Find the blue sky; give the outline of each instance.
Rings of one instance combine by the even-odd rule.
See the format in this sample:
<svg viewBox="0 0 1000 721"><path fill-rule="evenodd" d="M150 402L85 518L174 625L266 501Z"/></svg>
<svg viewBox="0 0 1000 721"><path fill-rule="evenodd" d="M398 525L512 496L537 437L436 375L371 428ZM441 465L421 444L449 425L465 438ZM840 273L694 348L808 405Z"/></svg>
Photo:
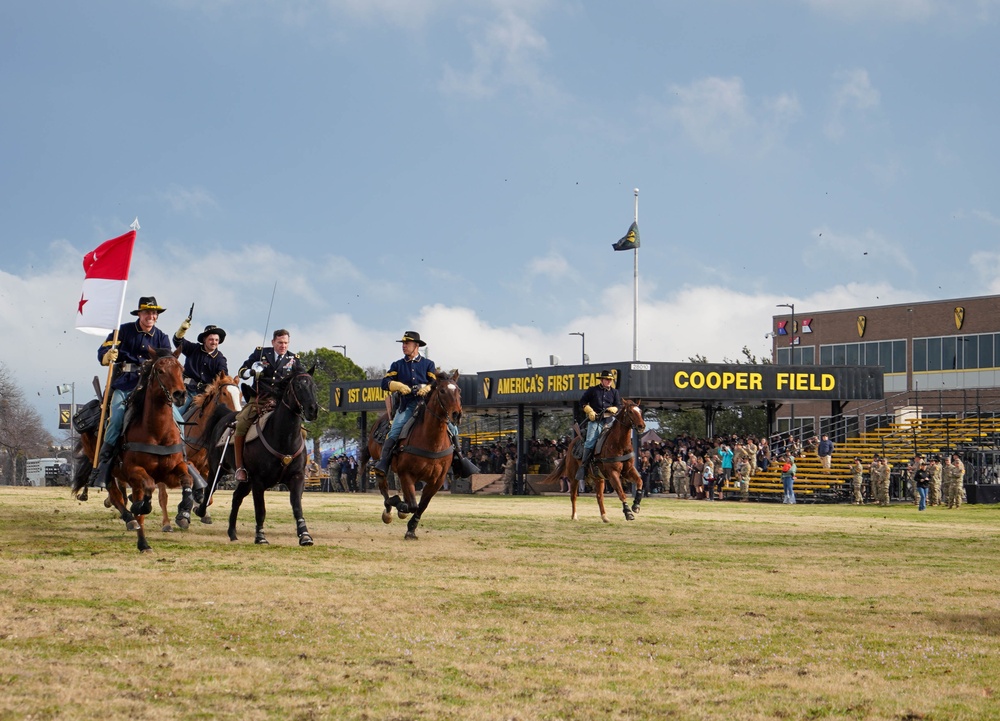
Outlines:
<svg viewBox="0 0 1000 721"><path fill-rule="evenodd" d="M193 301L196 327L214 322L230 333L222 348L235 368L262 339L274 280L278 280L270 325L291 328L293 350L342 344L360 365L387 365L397 356L402 330L421 331L438 363L467 372L547 363L550 354L578 363L582 330L593 363L632 358L632 254L610 250L633 219L633 188L639 187L640 289L638 356L657 361L736 358L744 345L765 356L776 303L795 302L797 312L1000 293L1000 201L997 194L998 0L809 0L592 3L544 0L113 1L43 3L11 0L0 5L0 198L0 330L9 341L0 356L54 427L57 383L77 381L78 392L96 372L96 339L73 330L83 253L141 220L126 307L151 294L168 307L159 324L171 334Z"/></svg>

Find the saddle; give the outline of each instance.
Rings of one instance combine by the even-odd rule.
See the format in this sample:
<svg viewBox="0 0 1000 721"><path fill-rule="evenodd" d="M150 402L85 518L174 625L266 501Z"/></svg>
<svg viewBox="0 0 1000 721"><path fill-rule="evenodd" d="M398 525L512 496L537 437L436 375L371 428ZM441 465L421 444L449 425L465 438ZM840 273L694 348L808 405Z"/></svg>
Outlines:
<svg viewBox="0 0 1000 721"><path fill-rule="evenodd" d="M386 417L382 417L372 430L372 437L374 441L380 445L384 445L386 441L391 425L391 421ZM401 446L403 441L407 438L416 420L416 412L404 425L401 431L397 445L397 449Z"/></svg>
<svg viewBox="0 0 1000 721"><path fill-rule="evenodd" d="M594 450L595 459L600 453L609 433L613 420L612 418L595 421L595 422L604 424L599 434ZM577 461L581 461L583 456L584 448L584 443L582 442L573 446L573 454ZM585 439L586 435L586 425L581 433L581 437Z"/></svg>

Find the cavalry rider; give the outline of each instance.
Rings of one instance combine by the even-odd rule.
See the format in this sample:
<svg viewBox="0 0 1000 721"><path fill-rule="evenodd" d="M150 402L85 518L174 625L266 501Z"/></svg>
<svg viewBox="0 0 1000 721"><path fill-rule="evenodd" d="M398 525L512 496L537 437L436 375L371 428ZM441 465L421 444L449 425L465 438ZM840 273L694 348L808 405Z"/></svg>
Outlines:
<svg viewBox="0 0 1000 721"><path fill-rule="evenodd" d="M586 437L583 457L575 479L579 481L584 480L587 467L592 459L597 441L604 424L596 419L605 415L612 417L616 415L622 404L622 399L617 389L612 386L614 375L610 370L603 370L599 377L599 384L589 387L584 393L580 401L583 411L587 414L588 423L586 429Z"/></svg>
<svg viewBox="0 0 1000 721"><path fill-rule="evenodd" d="M105 488L110 477L110 467L117 450L117 443L122 431L126 400L138 384L140 367L144 361L157 356L157 349L170 350L170 340L164 332L155 327L159 314L167 310L157 304L155 296L140 297L137 309L130 312L137 317L136 321L122 324L118 331L118 347L113 347L114 332L110 334L98 350L98 360L105 366L115 363L116 373L111 383L113 391L110 403L110 419L106 428L99 456L99 465L92 473L90 481L96 487Z"/></svg>
<svg viewBox="0 0 1000 721"><path fill-rule="evenodd" d="M228 375L228 366L226 358L217 347L226 339L226 331L215 325L207 325L204 331L197 336L197 344L183 338L191 325L189 320L185 319L173 337L174 348L180 348L185 357L184 372L184 380L187 391L187 400L178 410L183 415L189 408L195 396L203 392L207 386L214 381L219 374Z"/></svg>
<svg viewBox="0 0 1000 721"><path fill-rule="evenodd" d="M384 477L387 473L391 462L392 453L405 423L413 416L418 404L418 399L426 396L431 390L430 383L436 379L434 362L420 355L419 349L427 345L416 331L407 331L398 342L402 343L403 358L393 362L382 381L381 386L383 390L401 393L400 407L394 418L381 452L381 456L374 469L377 474ZM447 425L454 446L452 470L459 478L466 478L479 472L479 468L461 455L457 428L449 421Z"/></svg>
<svg viewBox="0 0 1000 721"><path fill-rule="evenodd" d="M243 451L246 435L253 420L263 412L262 406L275 395L275 387L277 383L289 377L295 368L302 366L296 355L288 351L289 341L289 331L285 329L277 329L272 333L272 347L257 347L244 362L239 370L238 375L245 380L253 379L253 383L249 390L255 401L247 403L237 416L233 439L236 468L235 478L240 483L248 480L247 473L243 465Z"/></svg>

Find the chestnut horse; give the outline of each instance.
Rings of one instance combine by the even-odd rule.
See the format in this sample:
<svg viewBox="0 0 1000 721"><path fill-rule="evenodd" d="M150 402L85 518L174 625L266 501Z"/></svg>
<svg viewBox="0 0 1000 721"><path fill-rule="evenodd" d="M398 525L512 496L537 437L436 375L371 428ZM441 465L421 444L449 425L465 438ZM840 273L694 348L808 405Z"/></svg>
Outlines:
<svg viewBox="0 0 1000 721"><path fill-rule="evenodd" d="M248 481L239 483L233 493L228 529L230 541L237 541L236 524L240 507L247 494L253 494L256 530L255 544L269 544L264 532L266 513L264 491L279 484L285 485L288 489L300 546L312 546L313 542L302 513L302 496L305 485L306 454L302 422L316 420L319 410L316 385L313 377L314 367L305 372L300 364L291 376L274 387L280 398L273 412L262 427L260 417L255 423L258 437L247 440L243 455L243 463L248 475ZM205 503L210 502L220 465L230 471L234 470L234 456L230 443L219 445L235 414L230 413L216 424L209 447L209 484L205 500L195 511L198 516L206 510Z"/></svg>
<svg viewBox="0 0 1000 721"><path fill-rule="evenodd" d="M453 459L453 444L448 428L448 421L458 425L462 414L461 395L457 382L460 374L456 371L449 377L440 377L431 383L431 389L413 415L414 421L406 437L400 437L397 452L393 457L391 468L400 480L402 499L397 495L389 497L387 477L378 476L378 487L384 498L383 522L387 524L392 521L392 508L396 508L400 520L411 514L404 539L416 539L417 526L430 501L442 486ZM366 448L362 449L361 466L367 471L369 461L380 457L382 444L375 440L374 431L379 425L388 423L388 414L382 414L373 426ZM424 483L419 502L415 498L415 485L418 480Z"/></svg>
<svg viewBox="0 0 1000 721"><path fill-rule="evenodd" d="M638 512L642 494L643 482L635 467L632 443L632 431L642 434L645 429L645 424L640 407L632 401L625 399L622 406L614 417L601 451L594 455L593 464L598 466L603 476L588 475L594 486L602 521L609 522L604 504L604 490L605 480L609 481L621 501L626 520L634 520L634 512ZM576 504L579 484L575 479L580 462L575 456L574 450L582 448L584 437L577 434L566 453L555 469L543 482L554 482L564 475L569 477L573 521L578 519ZM637 489L633 504L629 509L622 483L622 477L635 481Z"/></svg>
<svg viewBox="0 0 1000 721"><path fill-rule="evenodd" d="M113 463L113 481L107 489L110 502L118 511L127 528L138 532L137 546L140 553L152 550L145 538L144 519L152 510L151 498L157 483L164 483L168 488L182 488L182 500L178 506L177 524L185 529L189 524L192 501L192 480L185 464L180 430L173 416L173 406L184 402L186 395L181 366L174 354L162 349L157 357L146 361L141 368L139 384L129 397L120 453ZM89 474L77 472L72 491L79 497L88 482ZM83 447L93 453L93 437L80 441ZM131 489L131 507L126 509L124 485Z"/></svg>
<svg viewBox="0 0 1000 721"><path fill-rule="evenodd" d="M243 408L242 399L236 379L221 373L192 401L193 412L185 422L184 442L186 446L188 463L193 466L203 479L207 478L209 473L207 443L216 423L229 412L238 412ZM169 532L173 530L169 520L167 487L162 484L157 484L159 505L162 513L161 531ZM195 503L200 505L205 490L196 488L194 492ZM203 524L212 524L212 517L207 513L200 519Z"/></svg>

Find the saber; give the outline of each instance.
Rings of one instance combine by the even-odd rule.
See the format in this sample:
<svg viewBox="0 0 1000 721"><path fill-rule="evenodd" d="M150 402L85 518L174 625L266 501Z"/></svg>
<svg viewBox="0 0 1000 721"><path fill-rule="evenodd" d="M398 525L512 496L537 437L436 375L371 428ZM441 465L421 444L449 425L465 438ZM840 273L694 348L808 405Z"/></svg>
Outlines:
<svg viewBox="0 0 1000 721"><path fill-rule="evenodd" d="M225 455L228 448L232 433L228 433L226 439L215 474L210 485L203 501L199 508L194 510L199 517L203 517L206 514L217 486L220 473L225 460Z"/></svg>
<svg viewBox="0 0 1000 721"><path fill-rule="evenodd" d="M266 343L266 335L269 328L269 323L273 305L274 298L276 293L277 279L272 290L272 294L269 306L261 347L264 347Z"/></svg>

